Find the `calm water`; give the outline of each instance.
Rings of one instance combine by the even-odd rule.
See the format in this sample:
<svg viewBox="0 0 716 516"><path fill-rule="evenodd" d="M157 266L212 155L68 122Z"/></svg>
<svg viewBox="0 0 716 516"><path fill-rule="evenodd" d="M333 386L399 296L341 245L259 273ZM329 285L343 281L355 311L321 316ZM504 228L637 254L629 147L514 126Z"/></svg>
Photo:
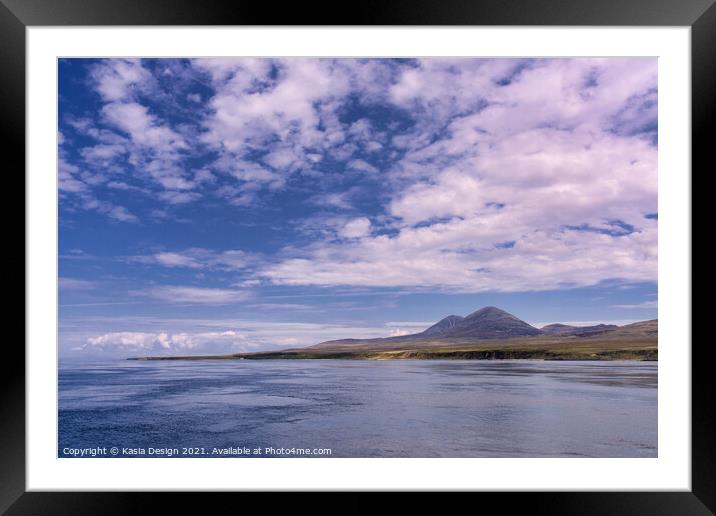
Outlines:
<svg viewBox="0 0 716 516"><path fill-rule="evenodd" d="M149 448L178 450L180 454L194 452L220 457L213 449L230 448L231 456L246 456L241 448L262 448L261 456L290 455L286 450L328 448L334 457L657 457L657 364L653 362L433 361L361 361L313 360L245 361L145 362L120 361L100 364L62 365L59 375L59 456L70 456L72 449L118 447L120 456L149 454ZM280 451L267 453L266 446Z"/></svg>

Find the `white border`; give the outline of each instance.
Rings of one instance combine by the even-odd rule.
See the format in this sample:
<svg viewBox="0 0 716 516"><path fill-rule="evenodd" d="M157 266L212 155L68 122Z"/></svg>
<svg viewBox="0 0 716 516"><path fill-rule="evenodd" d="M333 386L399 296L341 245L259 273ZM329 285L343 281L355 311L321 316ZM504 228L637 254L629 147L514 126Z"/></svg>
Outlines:
<svg viewBox="0 0 716 516"><path fill-rule="evenodd" d="M27 490L150 490L327 489L586 490L690 490L690 118L690 28L664 28L316 28L150 28L79 28L31 27L27 33L27 231ZM57 229L56 166L56 57L89 56L637 56L659 56L659 271L659 412L658 459L345 459L56 459L56 269Z"/></svg>

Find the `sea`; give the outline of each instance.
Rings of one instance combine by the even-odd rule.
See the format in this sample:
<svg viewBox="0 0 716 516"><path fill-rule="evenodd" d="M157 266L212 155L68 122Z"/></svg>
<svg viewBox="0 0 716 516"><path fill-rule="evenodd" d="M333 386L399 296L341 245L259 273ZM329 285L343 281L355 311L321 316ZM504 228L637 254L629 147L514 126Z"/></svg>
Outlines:
<svg viewBox="0 0 716 516"><path fill-rule="evenodd" d="M657 457L657 362L622 361L440 360L254 360L136 361L119 360L106 362L62 363L59 369L58 402L58 457L135 457L240 459L278 457L325 458L360 457Z"/></svg>

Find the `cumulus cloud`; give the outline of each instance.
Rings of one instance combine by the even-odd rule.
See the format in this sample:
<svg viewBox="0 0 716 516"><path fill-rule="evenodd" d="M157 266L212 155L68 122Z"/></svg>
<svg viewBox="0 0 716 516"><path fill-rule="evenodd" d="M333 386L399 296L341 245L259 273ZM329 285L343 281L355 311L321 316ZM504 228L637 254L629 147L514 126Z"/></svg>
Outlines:
<svg viewBox="0 0 716 516"><path fill-rule="evenodd" d="M107 197L105 189L139 191L170 205L179 205L196 201L202 196L194 191L206 181L206 175L194 177L184 164L191 147L186 137L167 120L166 104L172 98L162 87L154 72L145 66L141 59L106 59L89 67L89 80L103 104L94 118L66 117L65 121L82 139L91 143L77 150L76 156L71 156L60 148L60 187L62 192L75 195L75 199L68 199L77 208L98 211L119 222L138 222L138 217L123 206L119 206Z"/></svg>
<svg viewBox="0 0 716 516"><path fill-rule="evenodd" d="M476 229L471 222L458 221L453 223L436 224L428 227L403 229L397 237L382 235L352 243L317 245L303 258L291 258L265 268L262 273L276 283L291 285L349 285L410 287L414 286L466 292L545 290L593 285L610 278L634 281L655 281L656 251L656 229L628 235L617 245L612 236L583 232L560 231L553 233L536 231L523 236L511 245L481 244L472 239Z"/></svg>
<svg viewBox="0 0 716 516"><path fill-rule="evenodd" d="M112 102L104 106L102 110L108 122L128 135L132 141L143 146L151 147L154 151L169 151L179 148L185 148L186 144L181 136L167 126L160 123L154 115L150 114L148 108L135 102Z"/></svg>
<svg viewBox="0 0 716 516"><path fill-rule="evenodd" d="M348 168L353 170L372 174L373 173L378 173L378 169L374 166L364 160L360 159L354 159L348 163Z"/></svg>
<svg viewBox="0 0 716 516"><path fill-rule="evenodd" d="M110 102L123 100L134 95L136 90L144 88L152 79L151 73L143 67L139 59L113 59L102 61L99 65L94 67L91 74L92 78L95 83L97 91L104 100Z"/></svg>
<svg viewBox="0 0 716 516"><path fill-rule="evenodd" d="M340 235L347 238L359 238L364 237L370 234L371 224L370 220L364 217L353 219L346 223L340 231Z"/></svg>
<svg viewBox="0 0 716 516"><path fill-rule="evenodd" d="M315 174L314 166L327 157L346 162L345 169L369 173L378 172L375 167L363 159L350 159L360 145L367 145L369 140L380 147L379 139L366 120L349 124L341 121L340 112L350 101L352 95L381 98L386 92L376 88L376 79L390 80L391 63L371 62L360 60L308 59L198 59L193 62L195 68L208 74L215 93L208 101L209 115L203 122L202 141L223 154L214 164L215 168L239 180L237 188L270 189L283 188L291 176L298 174Z"/></svg>
<svg viewBox="0 0 716 516"><path fill-rule="evenodd" d="M142 332L113 332L88 338L82 349L86 350L145 352L198 352L203 349L233 351L247 350L246 336L231 330L220 332L186 333L172 333L162 332L158 333Z"/></svg>
<svg viewBox="0 0 716 516"><path fill-rule="evenodd" d="M71 129L96 141L76 154L61 153L59 175L63 198L76 199L72 208L94 210L122 222L138 222L138 216L97 193L103 189L128 192L133 186L173 210L202 200L247 210L272 208L272 197L287 192L311 207L297 226L310 242L288 246L256 268L263 281L281 285L333 285L419 287L472 292L538 290L594 285L608 279L655 282L657 257L657 60L650 58L624 59L201 59L152 66L141 60L104 60L91 70L91 79L103 105L96 120L68 119ZM246 264L228 261L219 251L162 252L139 260L159 265L195 269L241 268ZM182 78L173 90L163 85L164 74ZM201 95L183 84L202 83ZM350 211L349 216L334 216L338 210Z"/></svg>
<svg viewBox="0 0 716 516"><path fill-rule="evenodd" d="M367 221L346 224L345 236L362 237L359 241L320 241L294 256L266 267L264 273L273 282L292 285L422 286L472 292L538 290L593 285L610 278L634 281L655 281L657 272L657 224L644 216L657 211L657 153L652 141L633 127L649 127L655 116L656 60L632 60L589 59L529 61L500 60L465 63L426 59L404 72L390 90L390 98L423 118L406 137L393 140L406 151L387 176L395 186L386 210L394 219L390 233L369 236ZM632 130L615 129L615 119L621 118ZM648 108L634 109L635 99L644 97ZM635 109L643 119L633 123Z"/></svg>
<svg viewBox="0 0 716 516"><path fill-rule="evenodd" d="M340 339L349 336L360 338L373 338L394 336L422 331L433 323L427 322L395 321L377 325L328 324L291 321L284 322L243 320L201 320L195 319L175 320L171 319L135 321L125 317L121 322L125 325L148 325L175 329L171 331L128 330L99 333L85 337L77 346L80 350L108 353L120 353L125 355L172 354L232 353L271 349L283 349L308 346L328 340ZM114 319L103 324L117 324Z"/></svg>
<svg viewBox="0 0 716 516"><path fill-rule="evenodd" d="M139 220L135 215L130 212L125 208L121 206L109 206L104 210L109 217L118 221L125 222L138 222Z"/></svg>
<svg viewBox="0 0 716 516"><path fill-rule="evenodd" d="M58 158L58 187L60 194L65 193L79 193L87 191L88 187L85 183L78 179L79 167L69 162L61 155Z"/></svg>
<svg viewBox="0 0 716 516"><path fill-rule="evenodd" d="M277 167L288 167L305 158L296 146L321 145L320 138L331 135L319 130L320 112L316 105L343 95L349 91L348 77L334 61L293 59L282 60L234 59L222 61L197 59L196 66L209 72L217 92L209 102L214 114L206 123L208 130L204 136L205 141L230 152L241 153L249 146L263 145L276 134L286 144L270 153L268 159ZM342 140L341 134L334 137Z"/></svg>
<svg viewBox="0 0 716 516"><path fill-rule="evenodd" d="M328 207L349 210L353 209L354 207L350 200L350 192L333 192L335 193L322 194L312 197L311 202L316 205L322 207Z"/></svg>

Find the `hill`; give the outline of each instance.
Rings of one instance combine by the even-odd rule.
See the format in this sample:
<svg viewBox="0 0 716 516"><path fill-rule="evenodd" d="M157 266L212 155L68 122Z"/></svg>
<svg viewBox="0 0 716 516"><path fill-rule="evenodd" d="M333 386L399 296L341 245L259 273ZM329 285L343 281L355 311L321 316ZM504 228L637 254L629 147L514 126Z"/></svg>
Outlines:
<svg viewBox="0 0 716 516"><path fill-rule="evenodd" d="M540 330L509 313L495 307L485 307L466 316L449 315L420 333L396 337L365 339L343 339L323 342L309 347L268 352L244 353L217 356L161 357L146 357L142 359L378 359L536 359L559 360L657 360L658 320L644 321L622 326L602 324L585 327L556 324L547 325Z"/></svg>
<svg viewBox="0 0 716 516"><path fill-rule="evenodd" d="M541 331L507 312L492 306L487 306L468 315L447 331L443 335L447 337L454 338L499 339L539 335Z"/></svg>
<svg viewBox="0 0 716 516"><path fill-rule="evenodd" d="M436 339L441 341L472 340L486 340L533 336L541 334L539 330L505 311L495 307L489 306L474 312L465 317L451 315L446 317L422 332L396 337L369 339L344 339L328 341L311 346L306 349L331 349L337 347L347 347L352 348L369 346L400 347L412 344L419 346Z"/></svg>
<svg viewBox="0 0 716 516"><path fill-rule="evenodd" d="M613 330L619 327L616 325L601 324L589 326L574 326L556 323L545 326L543 326L540 330L542 334L555 335L578 335L593 334Z"/></svg>

